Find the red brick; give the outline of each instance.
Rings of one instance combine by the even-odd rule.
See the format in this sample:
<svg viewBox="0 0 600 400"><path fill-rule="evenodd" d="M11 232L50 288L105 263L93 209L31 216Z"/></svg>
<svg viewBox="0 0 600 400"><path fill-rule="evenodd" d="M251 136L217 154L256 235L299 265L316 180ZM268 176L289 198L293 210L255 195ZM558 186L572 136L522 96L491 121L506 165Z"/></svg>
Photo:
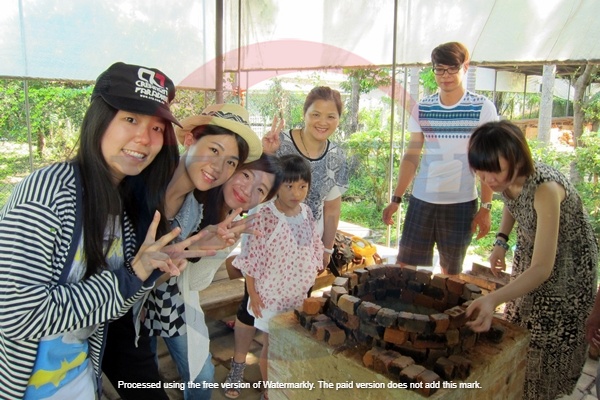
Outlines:
<svg viewBox="0 0 600 400"><path fill-rule="evenodd" d="M446 290L446 281L449 277L448 275L442 274L437 274L432 277L431 282L431 286Z"/></svg>
<svg viewBox="0 0 600 400"><path fill-rule="evenodd" d="M447 314L443 313L439 313L437 314L433 314L429 316L430 320L435 324L434 329L434 333L445 333L449 327L450 323L450 318Z"/></svg>
<svg viewBox="0 0 600 400"><path fill-rule="evenodd" d="M461 306L456 306L443 312L449 315L450 319L450 323L449 328L458 328L464 326L467 320L465 311Z"/></svg>
<svg viewBox="0 0 600 400"><path fill-rule="evenodd" d="M335 323L331 321L324 321L322 322L316 322L312 324L311 330L311 334L318 340L324 340L325 338L326 327L331 326L335 326Z"/></svg>
<svg viewBox="0 0 600 400"><path fill-rule="evenodd" d="M428 397L437 391L440 386L440 380L441 382L440 376L433 371L427 369L417 376L417 382L422 382L422 387L416 389L416 393L417 392L424 396Z"/></svg>
<svg viewBox="0 0 600 400"><path fill-rule="evenodd" d="M386 342L396 344L401 344L405 343L408 339L408 331L402 330L395 328L386 328L384 333L383 340Z"/></svg>
<svg viewBox="0 0 600 400"><path fill-rule="evenodd" d="M349 315L355 315L357 308L361 301L359 298L349 295L342 295L338 300L337 305L340 309Z"/></svg>
<svg viewBox="0 0 600 400"><path fill-rule="evenodd" d="M325 335L324 339L329 345L336 346L342 345L346 341L346 336L345 332L334 324L333 325L325 327Z"/></svg>
<svg viewBox="0 0 600 400"><path fill-rule="evenodd" d="M377 355L385 351L385 350L378 347L373 347L364 353L363 358L363 365L368 368L373 369L374 364L374 360Z"/></svg>
<svg viewBox="0 0 600 400"><path fill-rule="evenodd" d="M306 314L311 315L315 315L321 312L322 310L321 304L318 299L314 298L305 298L303 304L303 310Z"/></svg>
<svg viewBox="0 0 600 400"><path fill-rule="evenodd" d="M375 372L386 374L390 374L390 366L393 361L397 358L401 356L401 354L397 352L391 350L387 350L374 356L374 364L373 368Z"/></svg>
<svg viewBox="0 0 600 400"><path fill-rule="evenodd" d="M439 357L435 363L434 370L441 377L446 381L450 381L455 378L455 374L456 364L445 357Z"/></svg>
<svg viewBox="0 0 600 400"><path fill-rule="evenodd" d="M400 371L399 377L401 382L407 383L408 384L417 382L417 378L426 368L417 364L412 364Z"/></svg>
<svg viewBox="0 0 600 400"><path fill-rule="evenodd" d="M421 306L429 309L433 308L434 300L433 298L421 293L417 293L414 298L413 305L417 306Z"/></svg>
<svg viewBox="0 0 600 400"><path fill-rule="evenodd" d="M426 285L429 285L431 280L432 272L427 270L417 270L416 273L415 279L416 281Z"/></svg>
<svg viewBox="0 0 600 400"><path fill-rule="evenodd" d="M460 297L463 293L465 282L461 279L457 277L453 276L449 276L446 282L446 284L448 292L456 294Z"/></svg>
<svg viewBox="0 0 600 400"><path fill-rule="evenodd" d="M339 286L332 286L330 293L330 299L333 304L337 304L338 299L343 295L348 294L348 292L346 288Z"/></svg>
<svg viewBox="0 0 600 400"><path fill-rule="evenodd" d="M456 378L465 380L470 374L471 365L471 361L464 357L459 355L452 355L447 358L456 364Z"/></svg>
<svg viewBox="0 0 600 400"><path fill-rule="evenodd" d="M415 364L415 360L410 357L401 355L393 360L388 367L390 374L397 378L399 377L400 371L409 366Z"/></svg>

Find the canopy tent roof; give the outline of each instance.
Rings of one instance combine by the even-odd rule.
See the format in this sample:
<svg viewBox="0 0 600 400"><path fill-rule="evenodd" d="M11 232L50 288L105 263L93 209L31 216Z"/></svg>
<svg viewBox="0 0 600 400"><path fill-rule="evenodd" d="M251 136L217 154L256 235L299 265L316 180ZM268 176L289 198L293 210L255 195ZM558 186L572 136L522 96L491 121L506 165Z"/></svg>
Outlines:
<svg viewBox="0 0 600 400"><path fill-rule="evenodd" d="M600 2L596 0L372 0L223 0L223 56L225 72L242 72L239 79L248 79L247 85L290 70L315 69L335 69L361 66L428 65L432 48L445 41L461 41L472 51L472 64L497 68L541 70L542 63L557 63L559 70L587 63L600 63L600 25L595 20L600 13ZM3 10L0 16L0 76L93 81L103 69L117 60L160 68L180 86L215 90L217 4L216 0L180 0L168 3L151 0L89 1L81 0L0 0Z"/></svg>

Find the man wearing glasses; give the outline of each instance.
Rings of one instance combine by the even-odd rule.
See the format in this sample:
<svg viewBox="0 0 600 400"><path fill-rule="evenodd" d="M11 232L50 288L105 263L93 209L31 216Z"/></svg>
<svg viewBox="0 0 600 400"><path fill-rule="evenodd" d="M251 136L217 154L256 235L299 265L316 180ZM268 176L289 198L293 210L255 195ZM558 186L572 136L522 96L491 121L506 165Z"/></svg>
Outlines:
<svg viewBox="0 0 600 400"><path fill-rule="evenodd" d="M443 274L456 275L460 273L473 233L478 232L477 239L486 235L490 230L492 189L482 183L478 194L475 176L470 169L467 158L467 146L471 132L479 125L499 119L493 103L483 96L467 91L462 85L469 66L469 52L463 44L456 42L440 44L431 53L432 66L439 89L437 93L421 100L414 108L408 124L408 129L411 133L409 144L402 159L397 183L390 203L383 211L383 222L390 225L409 186L413 185L399 246L397 261L399 265L428 266L433 265L433 250L436 245L440 257L439 261Z"/></svg>

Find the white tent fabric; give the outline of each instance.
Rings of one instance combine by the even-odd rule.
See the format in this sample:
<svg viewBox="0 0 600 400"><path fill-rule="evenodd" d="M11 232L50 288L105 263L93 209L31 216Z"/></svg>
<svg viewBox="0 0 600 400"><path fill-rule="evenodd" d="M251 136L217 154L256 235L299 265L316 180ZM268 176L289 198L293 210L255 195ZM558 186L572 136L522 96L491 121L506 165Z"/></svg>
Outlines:
<svg viewBox="0 0 600 400"><path fill-rule="evenodd" d="M245 71L240 77L255 82L284 71L376 65L393 65L394 7L397 2L396 65L424 65L428 63L431 50L438 44L449 41L461 41L471 49L473 62L480 65L497 64L584 62L600 62L600 25L595 20L600 13L600 1L594 0L279 0L224 0L223 40L225 72ZM180 0L169 2L150 0L90 1L82 0L0 0L3 11L0 16L0 76L59 79L94 80L100 72L113 62L122 61L161 68L180 86L215 89L216 0Z"/></svg>

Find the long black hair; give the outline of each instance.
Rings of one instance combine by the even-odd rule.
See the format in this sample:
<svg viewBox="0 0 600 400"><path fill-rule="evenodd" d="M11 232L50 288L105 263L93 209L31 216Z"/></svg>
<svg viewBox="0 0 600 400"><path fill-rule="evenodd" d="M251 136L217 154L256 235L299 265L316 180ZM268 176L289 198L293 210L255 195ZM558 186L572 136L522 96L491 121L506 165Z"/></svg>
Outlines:
<svg viewBox="0 0 600 400"><path fill-rule="evenodd" d="M157 233L157 237L167 232L168 228L164 210L164 201L165 189L178 163L178 153L173 125L165 120L165 126L163 147L151 164L137 176L124 178L117 188L114 184L110 170L103 156L101 145L105 132L119 110L107 104L101 97L96 97L92 101L84 117L81 128L79 149L73 161L79 163L83 188L83 245L86 270L84 280L108 267L106 258L110 245L104 246L104 237L108 222L110 217L119 217L122 223L122 215L125 211L133 222L138 238L143 231L144 236L138 239L138 247L144 239L145 235L144 225L149 225L155 209L163 216ZM114 240L114 225L109 235L109 241Z"/></svg>

